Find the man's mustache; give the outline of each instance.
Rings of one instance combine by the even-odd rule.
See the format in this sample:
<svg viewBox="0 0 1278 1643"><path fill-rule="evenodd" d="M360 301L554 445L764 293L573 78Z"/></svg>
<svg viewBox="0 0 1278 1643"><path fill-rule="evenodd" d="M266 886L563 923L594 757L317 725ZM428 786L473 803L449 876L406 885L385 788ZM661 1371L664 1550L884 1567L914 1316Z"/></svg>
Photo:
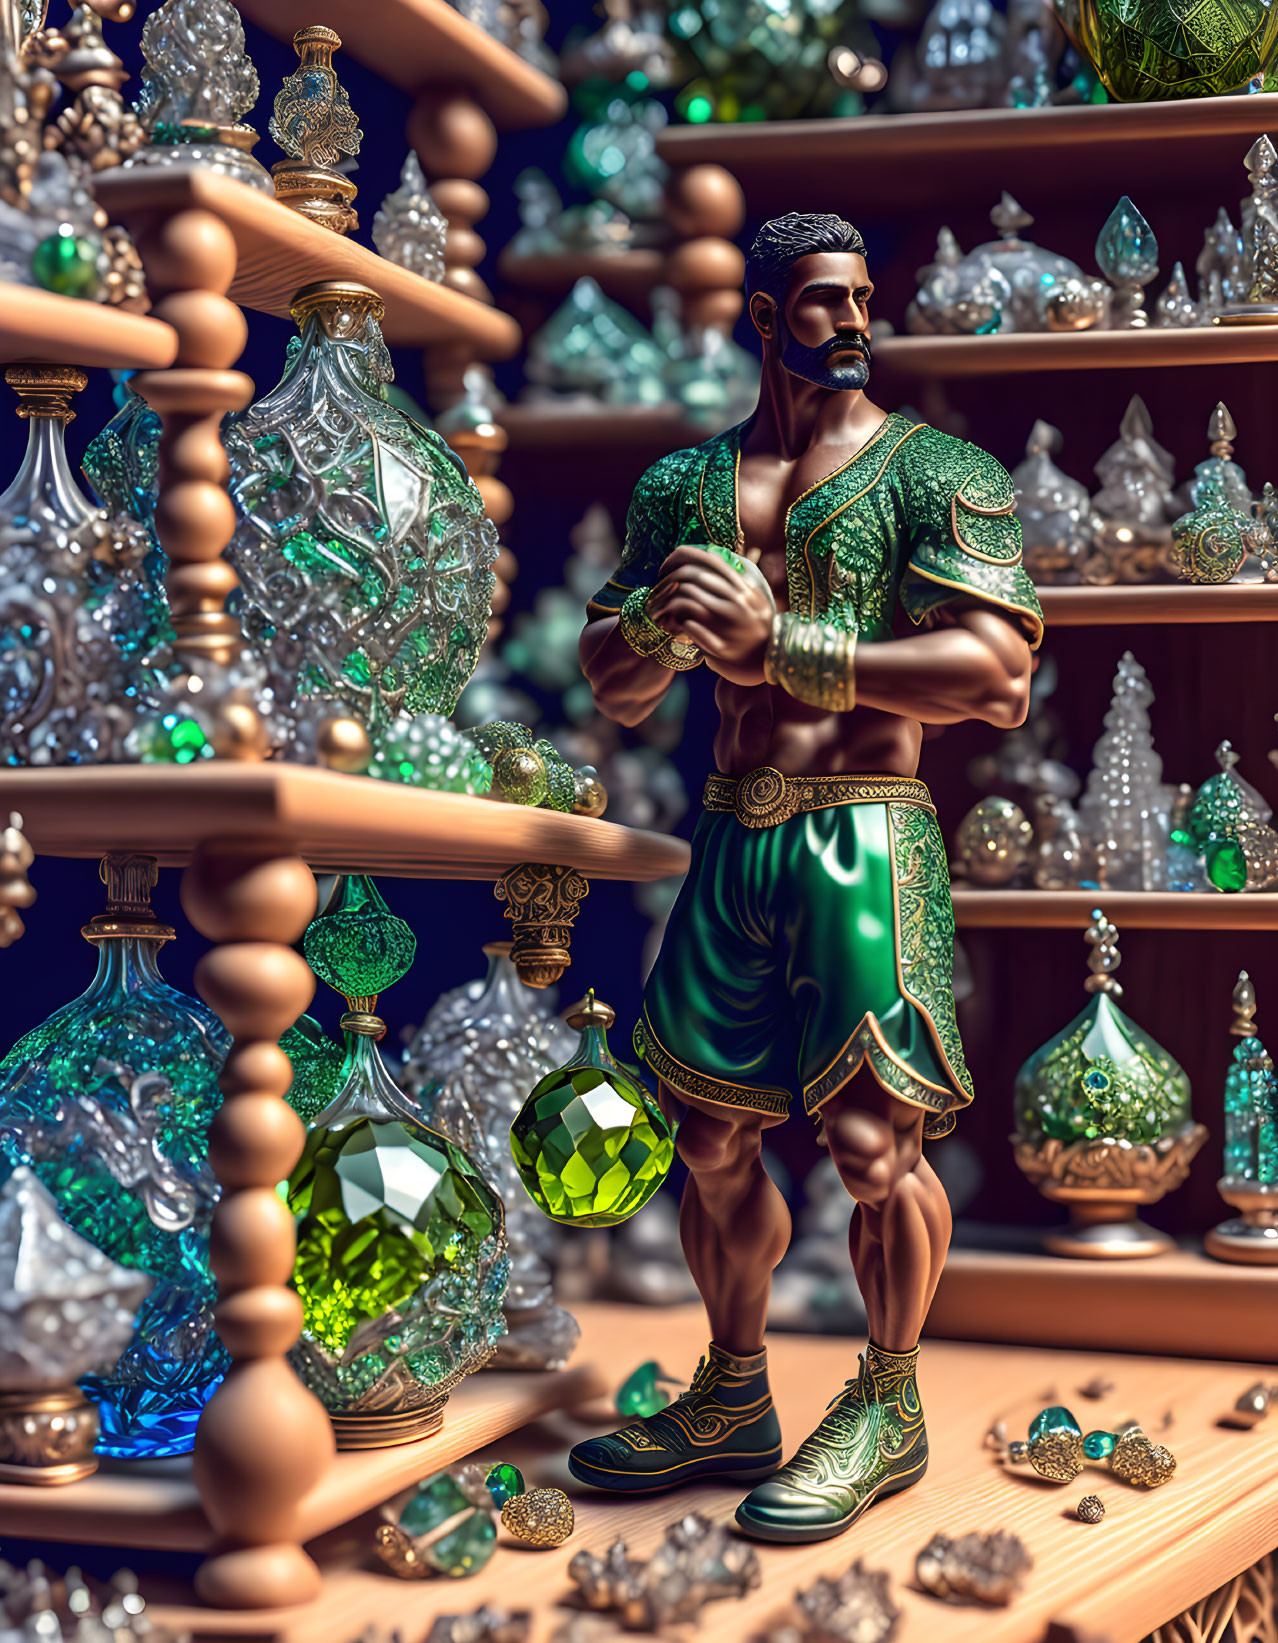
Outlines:
<svg viewBox="0 0 1278 1643"><path fill-rule="evenodd" d="M871 350L869 339L860 335L854 336L835 336L823 349L822 358L827 361L837 354L859 353L868 364L871 358Z"/></svg>

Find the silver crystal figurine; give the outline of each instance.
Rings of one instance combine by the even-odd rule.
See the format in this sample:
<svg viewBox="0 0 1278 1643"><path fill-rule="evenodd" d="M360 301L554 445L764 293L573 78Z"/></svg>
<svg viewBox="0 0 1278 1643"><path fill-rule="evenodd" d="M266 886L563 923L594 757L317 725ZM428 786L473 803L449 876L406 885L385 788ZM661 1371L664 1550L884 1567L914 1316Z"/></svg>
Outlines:
<svg viewBox="0 0 1278 1643"><path fill-rule="evenodd" d="M1155 303L1154 325L1162 328L1193 326L1203 322L1199 304L1191 297L1183 264L1177 260L1173 266L1167 287Z"/></svg>
<svg viewBox="0 0 1278 1643"><path fill-rule="evenodd" d="M1278 323L1278 152L1268 135L1262 135L1252 144L1245 161L1251 185L1250 197L1243 201L1241 210L1244 269L1243 290L1223 307L1218 317L1220 324Z"/></svg>
<svg viewBox="0 0 1278 1643"><path fill-rule="evenodd" d="M372 233L375 246L383 257L431 281L442 281L445 271L445 248L448 224L430 193L417 154L410 150L402 167L400 186L386 196L374 219Z"/></svg>
<svg viewBox="0 0 1278 1643"><path fill-rule="evenodd" d="M1082 564L1090 551L1092 538L1090 500L1086 486L1065 474L1052 459L1061 446L1060 432L1041 419L1034 424L1027 442L1025 459L1012 470L1016 514L1021 523L1025 567L1037 583L1079 582Z"/></svg>

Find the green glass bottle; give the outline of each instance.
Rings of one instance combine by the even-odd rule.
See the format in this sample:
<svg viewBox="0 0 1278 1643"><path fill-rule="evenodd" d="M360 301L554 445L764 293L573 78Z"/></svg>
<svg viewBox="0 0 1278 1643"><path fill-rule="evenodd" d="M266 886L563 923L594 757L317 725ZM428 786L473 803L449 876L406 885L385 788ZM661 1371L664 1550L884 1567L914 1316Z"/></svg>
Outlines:
<svg viewBox="0 0 1278 1643"><path fill-rule="evenodd" d="M551 1220L576 1227L608 1227L627 1219L650 1199L667 1175L674 1157L674 1130L637 1078L616 1061L608 1048L607 1031L615 1019L614 1011L591 993L567 1019L582 1034L577 1052L563 1067L549 1074L535 1086L511 1127L511 1151L528 1193Z"/></svg>

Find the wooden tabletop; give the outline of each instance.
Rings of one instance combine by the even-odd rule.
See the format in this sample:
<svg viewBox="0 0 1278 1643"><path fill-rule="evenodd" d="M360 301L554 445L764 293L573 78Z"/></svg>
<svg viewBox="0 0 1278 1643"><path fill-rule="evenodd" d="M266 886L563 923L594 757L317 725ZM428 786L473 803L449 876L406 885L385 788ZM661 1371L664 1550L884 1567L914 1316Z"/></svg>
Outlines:
<svg viewBox="0 0 1278 1643"><path fill-rule="evenodd" d="M24 830L37 855L97 857L110 851L131 850L155 856L162 867L185 864L200 841L262 839L299 854L318 871L363 872L410 878L493 879L522 862L574 865L591 878L646 882L686 871L690 850L683 840L594 819L283 763L210 762L184 767L156 764L6 771L0 775L0 808L22 813Z"/></svg>
<svg viewBox="0 0 1278 1643"><path fill-rule="evenodd" d="M1133 1643L1263 1556L1278 1540L1278 1422L1240 1433L1216 1423L1258 1373L1254 1365L937 1342L925 1343L919 1379L932 1449L927 1476L917 1487L872 1509L852 1531L834 1542L794 1547L757 1544L763 1584L745 1600L713 1602L681 1637L697 1643L747 1643L784 1616L794 1589L845 1571L855 1558L890 1573L894 1600L904 1612L893 1643L1047 1643L1088 1643ZM563 1458L570 1443L619 1422L601 1406L595 1420L558 1417L477 1452L476 1459L517 1463L531 1484L565 1487L574 1500L578 1527L566 1546L546 1552L521 1548L504 1534L486 1570L465 1581L419 1585L386 1575L368 1557L373 1522L368 1518L313 1546L327 1574L323 1598L291 1613L210 1616L191 1607L158 1607L152 1619L202 1635L250 1636L290 1643L349 1643L373 1623L381 1635L421 1639L437 1615L470 1613L480 1602L533 1610L532 1643L545 1643L569 1613L568 1561L584 1548L601 1554L620 1535L634 1555L650 1555L667 1525L693 1508L727 1522L744 1491L725 1484L694 1485L671 1495L625 1499L593 1493L568 1477ZM1178 1457L1177 1472L1153 1492L1125 1485L1103 1468L1091 1466L1071 1485L1054 1485L1003 1466L981 1440L996 1418L1020 1436L1041 1406L1067 1404L1088 1429L1137 1418ZM1002 1530L1018 1533L1035 1561L1020 1595L1007 1610L944 1605L913 1588L913 1557L933 1535ZM590 1306L577 1309L584 1328L582 1351L604 1367L613 1385L654 1354L669 1373L688 1378L705 1347L706 1327L700 1307L662 1309ZM768 1342L773 1384L788 1452L817 1423L828 1401L856 1371L860 1341L777 1335ZM1100 1495L1108 1515L1095 1527L1078 1522L1073 1509L1086 1492ZM1100 1401L1084 1399L1078 1389L1099 1374L1114 1387ZM629 1635L604 1622L598 1643L620 1643Z"/></svg>
<svg viewBox="0 0 1278 1643"><path fill-rule="evenodd" d="M235 234L239 268L228 295L243 307L286 318L295 293L307 284L336 279L357 280L378 292L387 307L382 327L387 343L410 346L457 339L469 340L484 358L505 358L519 347L519 328L508 316L476 300L387 261L355 237L336 235L257 189L198 165L173 166L147 170L114 169L95 178L96 197L113 218L134 229L156 214L165 215L187 207L201 207L216 213ZM365 236L381 200L360 197L360 236Z"/></svg>
<svg viewBox="0 0 1278 1643"><path fill-rule="evenodd" d="M172 364L177 350L177 333L163 322L103 304L63 296L41 289L0 282L0 364L26 362L120 369L162 369Z"/></svg>

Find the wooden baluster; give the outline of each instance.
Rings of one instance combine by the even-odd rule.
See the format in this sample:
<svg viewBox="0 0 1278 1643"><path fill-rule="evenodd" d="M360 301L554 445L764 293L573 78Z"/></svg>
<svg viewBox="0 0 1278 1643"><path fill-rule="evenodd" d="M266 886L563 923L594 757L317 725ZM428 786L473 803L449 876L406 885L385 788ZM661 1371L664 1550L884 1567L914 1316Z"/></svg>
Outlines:
<svg viewBox="0 0 1278 1643"><path fill-rule="evenodd" d="M500 528L512 516L514 504L511 490L495 474L508 441L507 431L490 421L473 420L465 425L442 430L449 444L461 457L469 474L479 491L489 518ZM508 547L502 546L493 569L497 578L487 633L490 642L500 634L503 624L501 617L511 601L510 587L518 569L515 557ZM476 371L485 368L473 366Z"/></svg>
<svg viewBox="0 0 1278 1643"><path fill-rule="evenodd" d="M665 189L668 220L679 241L666 257L665 281L681 294L684 326L688 329L709 326L730 333L743 305L744 257L732 240L744 224L744 199L738 182L721 166L705 163L672 168Z"/></svg>
<svg viewBox="0 0 1278 1643"><path fill-rule="evenodd" d="M204 843L182 879L182 905L194 927L217 945L196 967L196 987L235 1040L220 1081L225 1100L210 1130L210 1161L224 1190L212 1222L210 1256L220 1293L214 1321L233 1363L198 1424L194 1463L196 1483L218 1543L195 1577L199 1596L214 1607L258 1609L304 1603L320 1590L319 1571L298 1542L297 1504L330 1465L335 1449L329 1418L319 1401L303 1387L285 1356L303 1326L302 1302L290 1287L295 1255L294 1219L275 1191L302 1153L305 1128L284 1100L293 1072L277 1041L313 998L314 977L293 947L316 910L315 880L303 861L268 847L233 841Z"/></svg>

